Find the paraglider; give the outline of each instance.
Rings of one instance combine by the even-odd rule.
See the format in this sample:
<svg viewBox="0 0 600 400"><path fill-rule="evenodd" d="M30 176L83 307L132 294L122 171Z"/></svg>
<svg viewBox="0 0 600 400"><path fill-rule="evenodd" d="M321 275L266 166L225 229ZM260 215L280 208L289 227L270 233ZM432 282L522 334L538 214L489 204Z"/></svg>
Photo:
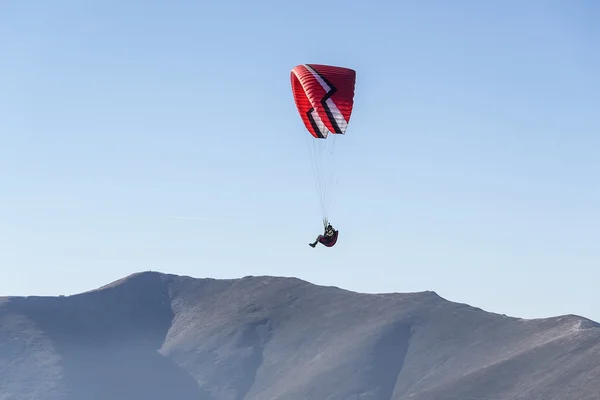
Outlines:
<svg viewBox="0 0 600 400"><path fill-rule="evenodd" d="M333 228L330 223L328 224L323 235L318 235L316 239L313 243L309 243L310 246L314 248L318 244L316 243L320 243L327 247L332 247L336 244L338 236L338 231Z"/></svg>
<svg viewBox="0 0 600 400"><path fill-rule="evenodd" d="M338 231L333 229L329 222L329 213L333 191L335 185L334 150L337 139L345 134L353 111L356 73L353 69L328 65L312 64L301 64L291 69L291 85L295 104L306 129L311 134L307 136L317 191L319 195L324 228L324 234L319 236L312 247L319 242L328 247L332 247L337 241Z"/></svg>

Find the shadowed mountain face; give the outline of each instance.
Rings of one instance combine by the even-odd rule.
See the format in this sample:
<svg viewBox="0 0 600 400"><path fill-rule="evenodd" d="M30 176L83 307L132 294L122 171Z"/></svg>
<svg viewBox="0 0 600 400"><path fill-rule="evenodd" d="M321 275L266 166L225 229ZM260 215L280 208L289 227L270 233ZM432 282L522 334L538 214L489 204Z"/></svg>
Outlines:
<svg viewBox="0 0 600 400"><path fill-rule="evenodd" d="M0 400L114 400L203 399L216 400L309 399L458 400L489 399L600 400L600 325L575 316L528 320L506 317L444 300L432 292L405 294L361 294L312 284L293 278L254 277L232 280L197 279L149 272L136 274L95 291L67 297L0 298Z"/></svg>

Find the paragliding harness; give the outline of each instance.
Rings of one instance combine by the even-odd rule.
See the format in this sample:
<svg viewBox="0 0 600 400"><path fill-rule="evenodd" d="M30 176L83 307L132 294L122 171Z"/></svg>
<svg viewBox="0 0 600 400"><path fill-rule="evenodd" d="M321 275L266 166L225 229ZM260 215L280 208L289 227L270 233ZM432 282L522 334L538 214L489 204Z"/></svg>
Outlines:
<svg viewBox="0 0 600 400"><path fill-rule="evenodd" d="M325 220L324 222L325 228L324 236L323 234L319 239L319 243L327 247L332 247L336 244L338 237L338 231L336 230Z"/></svg>

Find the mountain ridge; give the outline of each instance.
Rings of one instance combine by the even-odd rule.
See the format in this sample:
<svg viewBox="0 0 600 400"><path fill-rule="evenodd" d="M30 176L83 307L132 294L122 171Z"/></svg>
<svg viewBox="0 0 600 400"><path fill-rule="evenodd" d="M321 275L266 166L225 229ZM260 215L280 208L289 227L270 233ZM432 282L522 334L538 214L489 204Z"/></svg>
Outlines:
<svg viewBox="0 0 600 400"><path fill-rule="evenodd" d="M170 396L182 399L238 400L279 399L452 399L481 398L565 400L599 400L600 384L600 324L583 317L570 314L546 318L526 319L491 313L466 304L452 302L431 291L404 293L362 293L336 287L316 285L302 279L264 275L229 279L197 278L144 270L89 291L67 296L14 296L0 299L0 399L156 399Z"/></svg>

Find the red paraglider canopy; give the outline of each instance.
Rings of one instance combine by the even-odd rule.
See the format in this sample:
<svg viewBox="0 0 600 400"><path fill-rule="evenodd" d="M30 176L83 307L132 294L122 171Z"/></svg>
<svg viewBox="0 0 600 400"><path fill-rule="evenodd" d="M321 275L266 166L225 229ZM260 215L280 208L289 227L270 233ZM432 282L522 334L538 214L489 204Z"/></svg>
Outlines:
<svg viewBox="0 0 600 400"><path fill-rule="evenodd" d="M325 139L329 132L336 134L345 134L352 113L356 76L356 72L348 68L315 64L302 64L293 68L291 72L291 84L296 106L307 129L316 138Z"/></svg>

